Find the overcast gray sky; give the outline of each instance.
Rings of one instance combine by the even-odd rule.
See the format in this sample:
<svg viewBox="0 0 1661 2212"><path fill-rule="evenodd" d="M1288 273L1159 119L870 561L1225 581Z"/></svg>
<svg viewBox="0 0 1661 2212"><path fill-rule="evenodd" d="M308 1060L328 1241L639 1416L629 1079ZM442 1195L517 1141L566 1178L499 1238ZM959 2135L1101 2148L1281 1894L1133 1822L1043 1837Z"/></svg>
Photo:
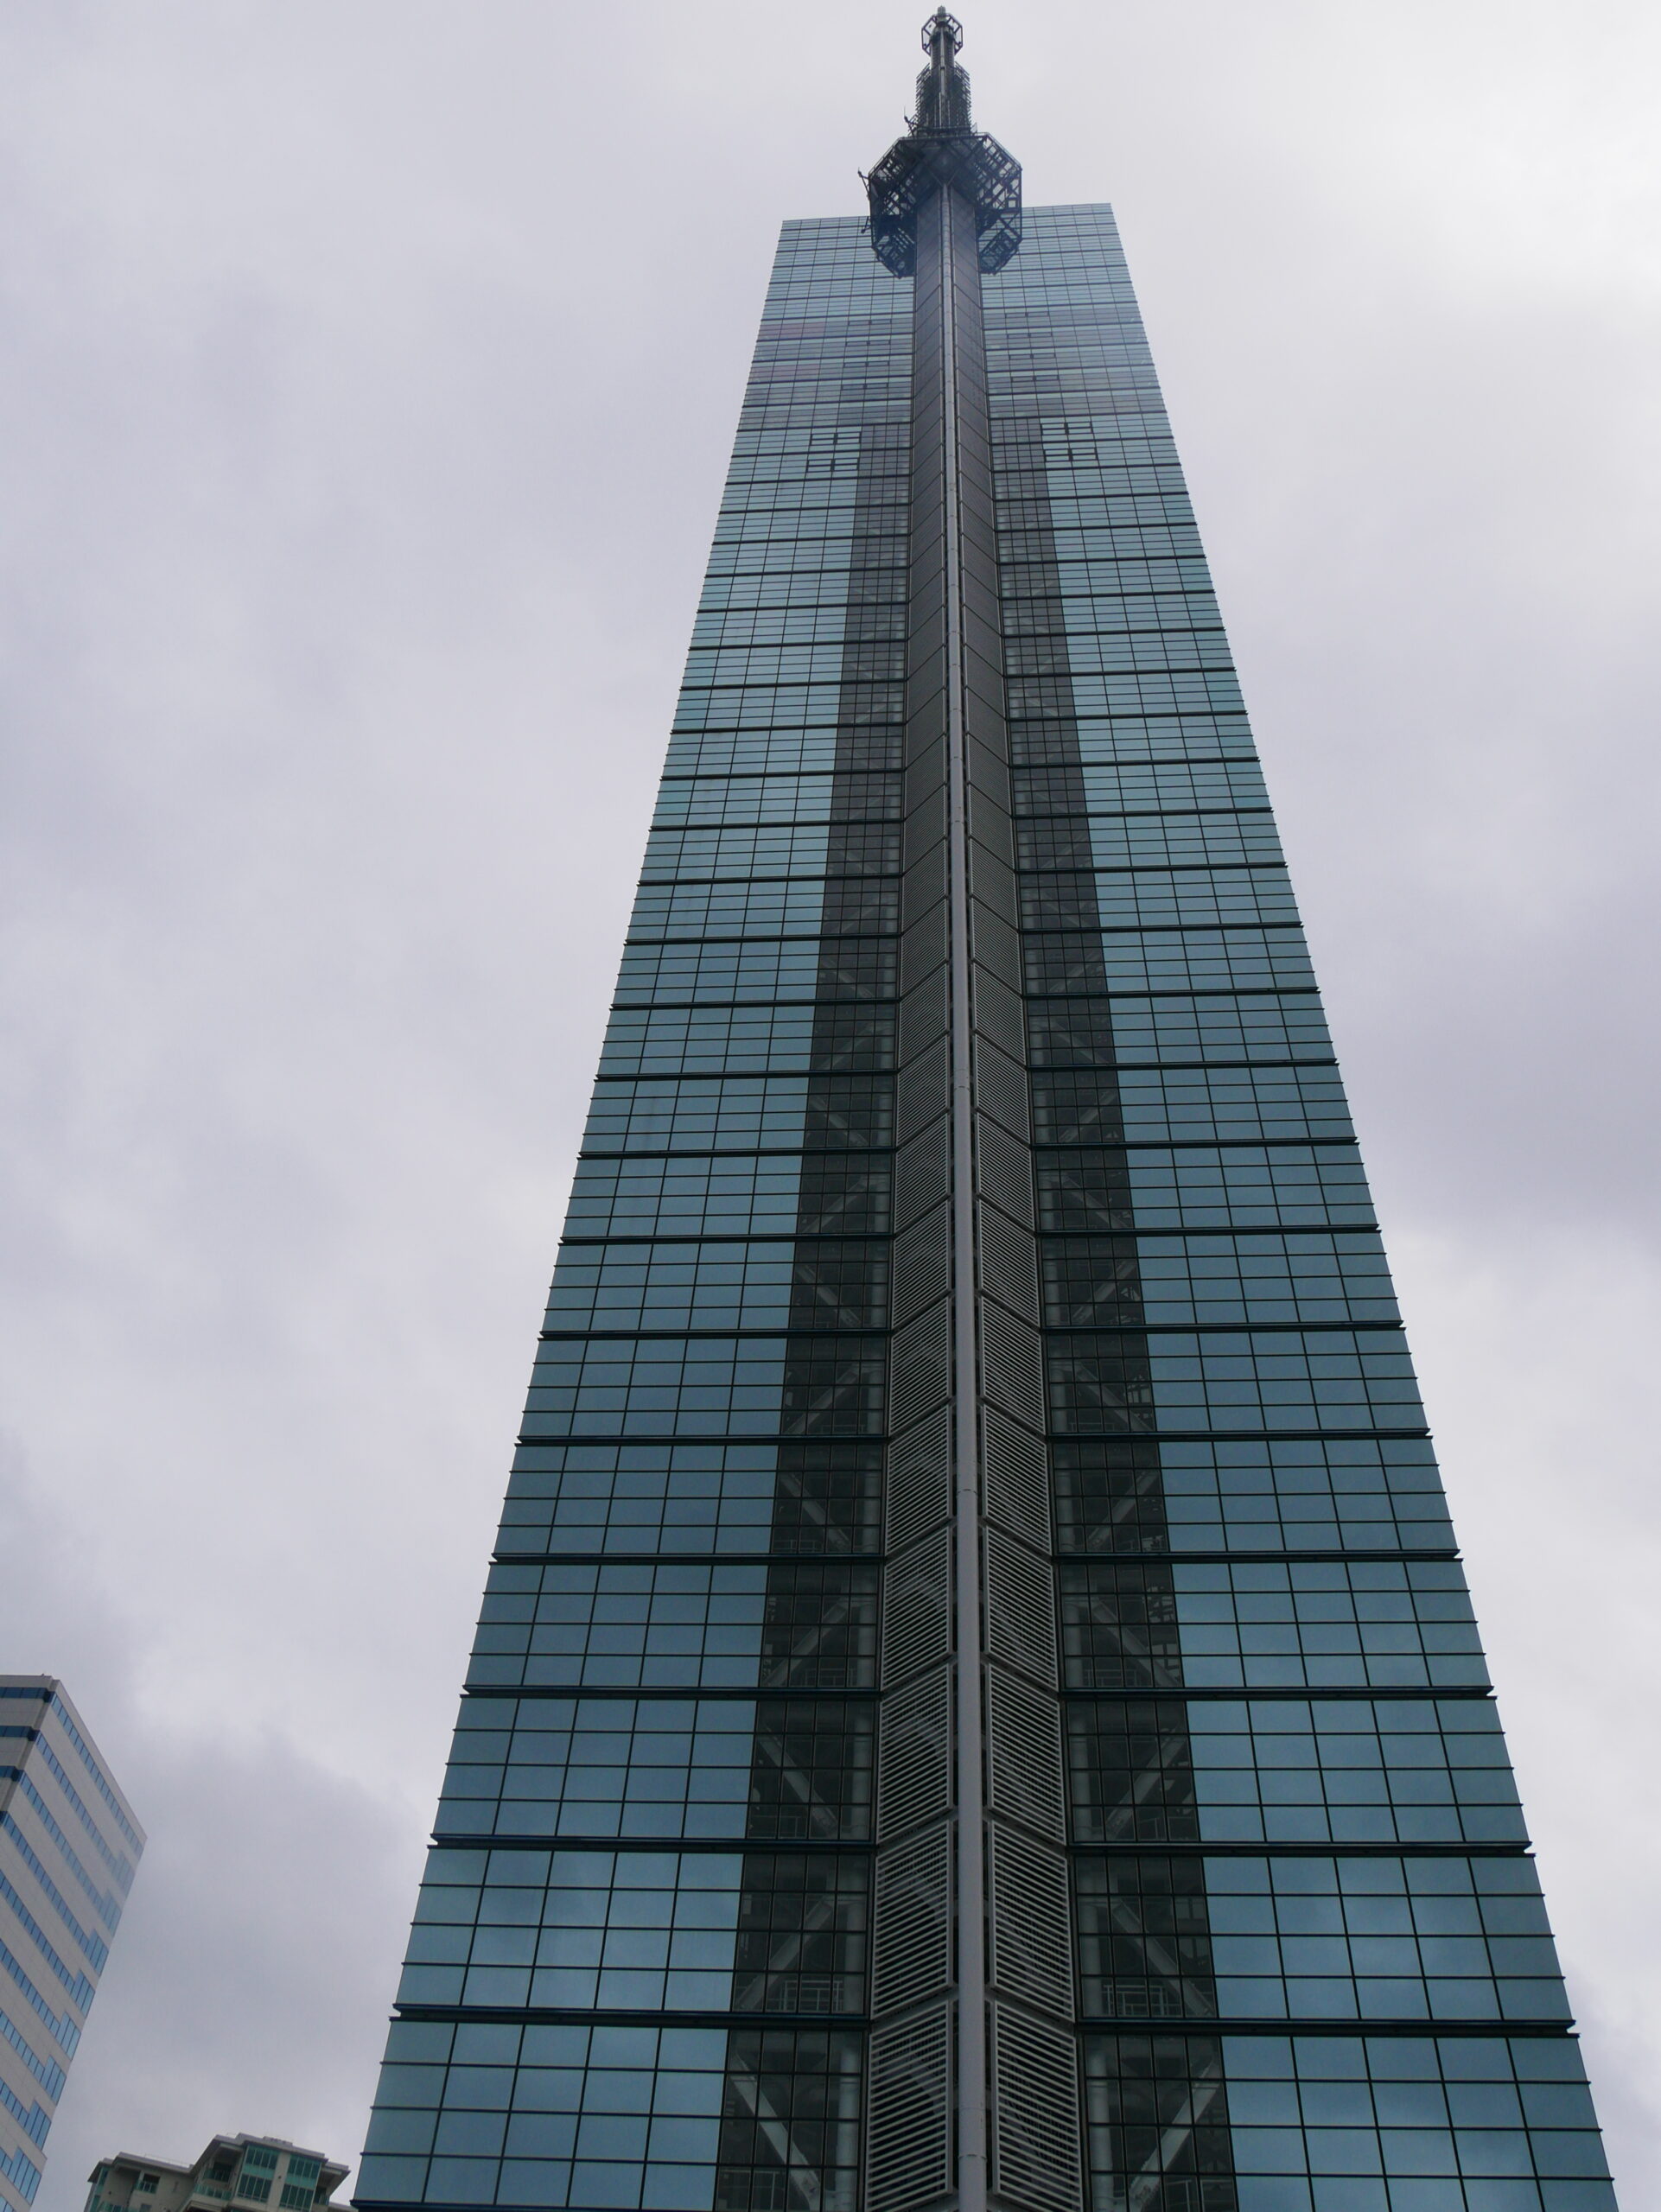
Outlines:
<svg viewBox="0 0 1661 2212"><path fill-rule="evenodd" d="M218 2129L280 2133L354 2160L774 232L792 215L854 212L856 170L901 126L923 0L0 0L0 1669L60 1672L114 1762L152 1837L55 2133L39 2212L72 2212L95 2158L119 2146L187 2158ZM1661 2196L1661 1178L1657 1177L1658 571L1661 569L1661 14L1645 0L974 0L965 57L983 118L1025 162L1030 200L1112 200L1117 207L1357 1108L1608 2133L1617 2180L1636 2208Z"/></svg>

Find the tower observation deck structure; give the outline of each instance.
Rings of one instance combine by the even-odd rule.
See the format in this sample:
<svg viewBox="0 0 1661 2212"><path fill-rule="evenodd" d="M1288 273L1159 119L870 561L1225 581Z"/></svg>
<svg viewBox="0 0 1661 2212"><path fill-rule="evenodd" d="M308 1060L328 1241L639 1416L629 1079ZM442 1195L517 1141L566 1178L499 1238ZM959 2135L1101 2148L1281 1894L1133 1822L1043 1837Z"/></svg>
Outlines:
<svg viewBox="0 0 1661 2212"><path fill-rule="evenodd" d="M544 2206L596 2212L1611 2212L1614 2199L1373 1212L1229 654L1110 210L1022 207L1018 164L972 123L958 23L930 20L914 120L866 179L869 214L786 224L760 334L356 2198L372 2209Z"/></svg>

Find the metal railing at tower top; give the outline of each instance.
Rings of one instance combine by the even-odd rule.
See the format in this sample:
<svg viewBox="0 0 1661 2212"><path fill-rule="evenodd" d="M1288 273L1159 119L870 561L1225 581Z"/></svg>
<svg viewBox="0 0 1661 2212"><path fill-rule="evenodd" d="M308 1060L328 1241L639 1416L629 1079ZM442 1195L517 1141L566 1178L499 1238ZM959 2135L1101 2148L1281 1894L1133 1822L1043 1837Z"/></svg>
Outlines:
<svg viewBox="0 0 1661 2212"><path fill-rule="evenodd" d="M972 129L969 78L957 60L964 34L955 17L939 10L923 28L922 41L930 60L917 79L916 114L907 129L863 179L869 195L871 244L880 260L898 276L915 272L918 207L930 193L949 184L963 193L974 207L980 268L989 274L1004 267L1019 246L1021 232L1021 172L1020 165L994 137Z"/></svg>

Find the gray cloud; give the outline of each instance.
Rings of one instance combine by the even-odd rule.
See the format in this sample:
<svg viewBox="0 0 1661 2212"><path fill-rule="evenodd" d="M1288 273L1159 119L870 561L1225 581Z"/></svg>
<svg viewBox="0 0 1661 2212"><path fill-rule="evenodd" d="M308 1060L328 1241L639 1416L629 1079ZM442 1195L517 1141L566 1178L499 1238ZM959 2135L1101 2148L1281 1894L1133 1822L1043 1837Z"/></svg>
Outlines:
<svg viewBox="0 0 1661 2212"><path fill-rule="evenodd" d="M920 9L850 0L805 51L760 0L600 16L563 3L170 0L146 10L13 10L0 18L0 1665L60 1671L116 1760L155 1840L52 2145L41 2212L65 2212L116 2140L188 2156L213 2127L248 2126L353 2156L776 222L853 207L856 166L893 136ZM971 63L986 120L1021 155L1036 200L1116 200L1289 845L1442 1441L1456 1508L1578 2002L1619 2179L1633 2202L1661 2178L1661 1932L1645 1878L1660 1666L1651 1348L1661 1325L1654 1122L1658 418L1653 104L1661 27L1635 0L1410 1L1388 13L1268 0L1105 11L1082 0L984 0L969 18Z"/></svg>

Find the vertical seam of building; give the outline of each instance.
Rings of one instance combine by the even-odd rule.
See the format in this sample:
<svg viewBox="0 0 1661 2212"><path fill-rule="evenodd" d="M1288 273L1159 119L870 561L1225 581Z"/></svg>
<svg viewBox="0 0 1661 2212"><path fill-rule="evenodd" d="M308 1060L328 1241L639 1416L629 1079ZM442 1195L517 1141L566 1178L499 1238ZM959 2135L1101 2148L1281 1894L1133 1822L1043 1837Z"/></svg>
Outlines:
<svg viewBox="0 0 1661 2212"><path fill-rule="evenodd" d="M957 232L950 186L934 194L928 211L938 229L943 412L941 441L947 698L948 866L951 976L954 1380L954 1554L957 1618L958 2067L958 2192L963 2212L981 2212L988 2199L985 1931L980 1517L974 1232L971 1025L969 927L967 764L962 608L963 572L958 479Z"/></svg>

